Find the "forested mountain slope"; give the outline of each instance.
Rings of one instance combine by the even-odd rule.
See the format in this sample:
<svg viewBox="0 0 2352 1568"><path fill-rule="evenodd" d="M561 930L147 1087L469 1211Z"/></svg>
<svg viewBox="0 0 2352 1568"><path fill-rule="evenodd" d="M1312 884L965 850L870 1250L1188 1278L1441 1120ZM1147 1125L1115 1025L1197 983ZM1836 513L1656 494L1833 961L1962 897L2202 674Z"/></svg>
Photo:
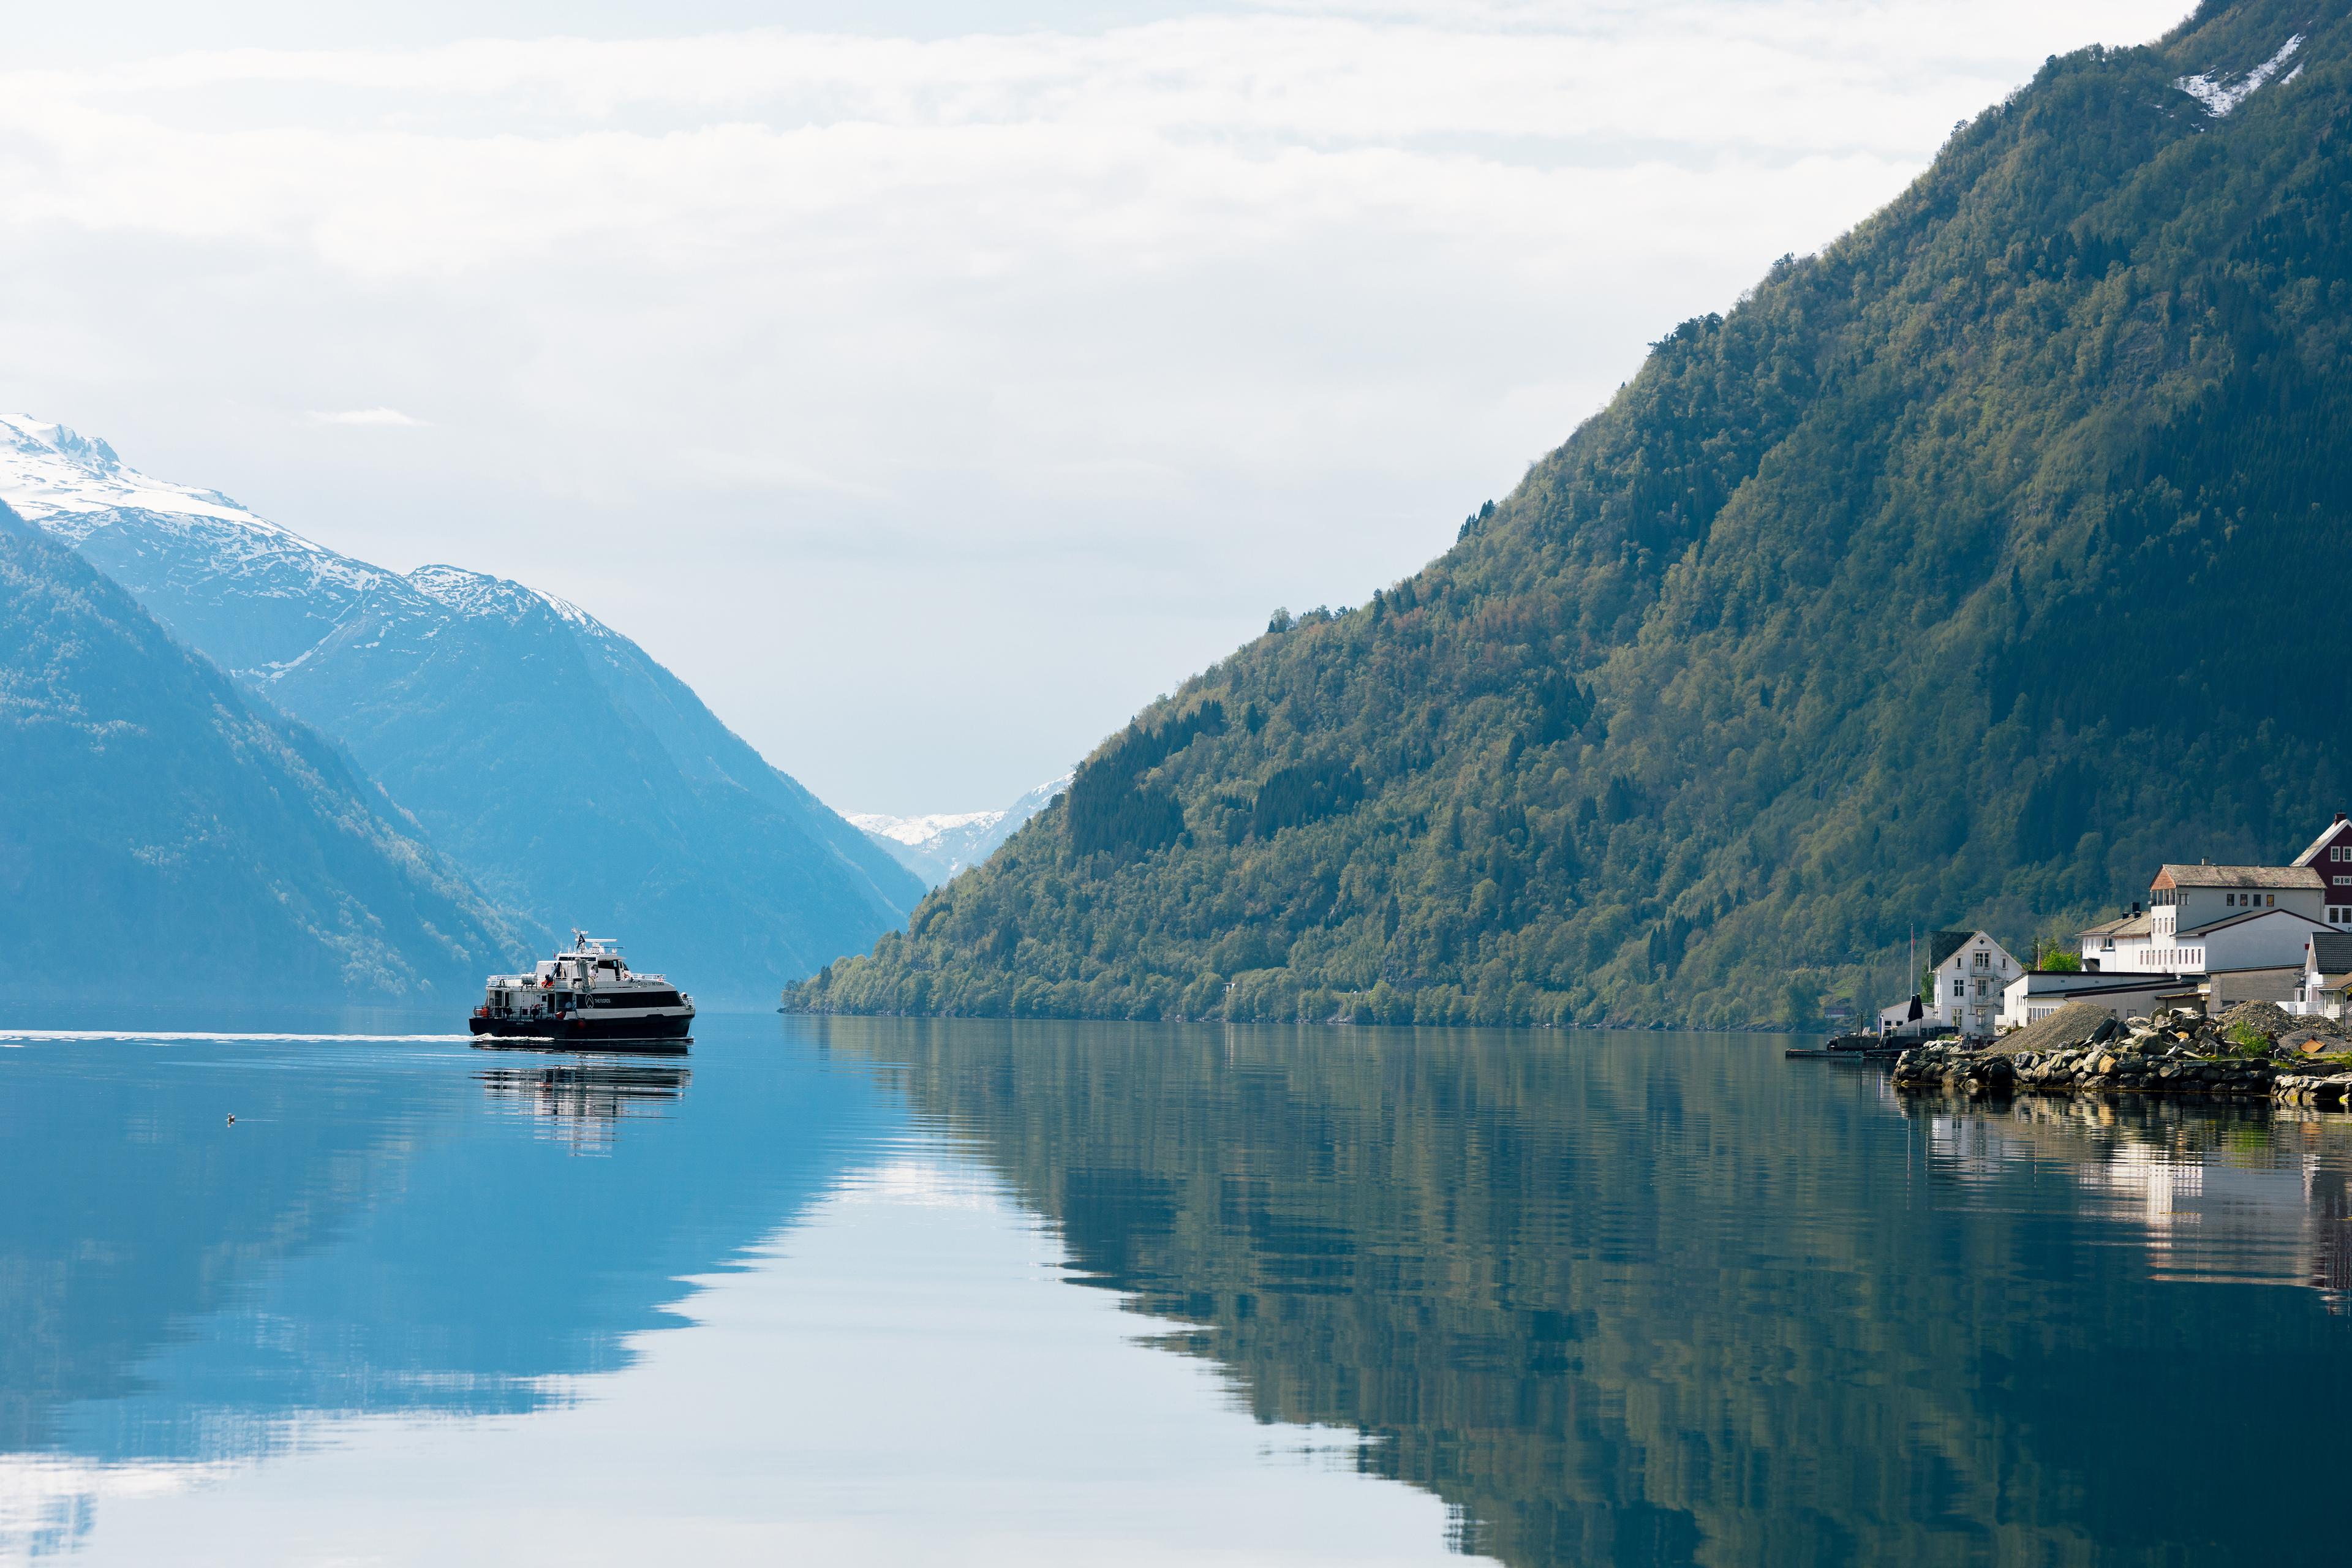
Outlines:
<svg viewBox="0 0 2352 1568"><path fill-rule="evenodd" d="M2054 58L2021 92L1964 126L1906 195L1819 256L1781 263L1727 315L1693 318L1662 338L1634 380L1434 563L1363 607L1269 632L1156 705L1088 759L1065 801L916 910L908 931L795 994L806 1008L944 1013L1804 1023L1828 993L1900 994L1906 929L1986 922L2019 941L2133 895L2158 860L2289 856L2347 795L2347 730L2329 698L2351 571L2352 36L2344 4L2206 5L2157 46Z"/></svg>
<svg viewBox="0 0 2352 1568"><path fill-rule="evenodd" d="M703 1000L772 1005L777 988L898 924L924 885L724 725L687 686L636 645L576 606L511 582L443 565L399 574L325 549L220 495L154 479L124 466L110 447L58 425L0 416L0 495L111 574L170 627L272 703L340 741L482 890L529 922L534 947L578 924L622 939L641 961L680 975Z"/></svg>
<svg viewBox="0 0 2352 1568"><path fill-rule="evenodd" d="M8 952L0 1000L109 997L127 1003L234 1001L297 1005L362 1000L469 1004L482 975L521 954L517 936L447 865L389 820L389 805L322 737L243 697L218 668L173 641L146 610L73 552L0 508L0 948Z"/></svg>

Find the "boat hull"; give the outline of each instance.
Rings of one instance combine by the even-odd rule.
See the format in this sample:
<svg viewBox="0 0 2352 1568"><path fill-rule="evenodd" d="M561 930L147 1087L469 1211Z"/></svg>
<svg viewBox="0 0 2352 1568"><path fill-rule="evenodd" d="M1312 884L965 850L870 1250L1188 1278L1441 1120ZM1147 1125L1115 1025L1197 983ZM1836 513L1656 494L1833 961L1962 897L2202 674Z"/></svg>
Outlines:
<svg viewBox="0 0 2352 1568"><path fill-rule="evenodd" d="M666 1016L607 1018L573 1015L551 1018L507 1019L471 1016L468 1027L479 1044L518 1043L521 1045L555 1046L568 1048L593 1046L667 1046L680 1049L688 1042L691 1013Z"/></svg>

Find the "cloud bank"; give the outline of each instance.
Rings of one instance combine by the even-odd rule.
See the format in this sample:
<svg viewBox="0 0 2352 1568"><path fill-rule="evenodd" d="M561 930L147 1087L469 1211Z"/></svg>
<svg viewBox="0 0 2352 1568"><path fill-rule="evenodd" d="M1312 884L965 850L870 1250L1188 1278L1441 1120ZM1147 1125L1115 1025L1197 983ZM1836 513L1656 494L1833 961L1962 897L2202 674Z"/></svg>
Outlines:
<svg viewBox="0 0 2352 1568"><path fill-rule="evenodd" d="M2150 37L2179 5L1719 4L1306 5L1206 12L1099 29L902 37L777 29L653 39L458 40L411 48L221 49L0 74L0 307L16 347L0 399L103 435L150 472L235 493L278 521L393 567L443 558L518 576L589 605L672 664L772 758L843 806L903 814L1001 805L1262 623L1271 605L1352 602L1443 548L1457 521L1601 404L1664 327L1728 301L1778 254L1816 248L1903 188L1960 118L2002 97L2053 50ZM339 431L409 426L396 450Z"/></svg>

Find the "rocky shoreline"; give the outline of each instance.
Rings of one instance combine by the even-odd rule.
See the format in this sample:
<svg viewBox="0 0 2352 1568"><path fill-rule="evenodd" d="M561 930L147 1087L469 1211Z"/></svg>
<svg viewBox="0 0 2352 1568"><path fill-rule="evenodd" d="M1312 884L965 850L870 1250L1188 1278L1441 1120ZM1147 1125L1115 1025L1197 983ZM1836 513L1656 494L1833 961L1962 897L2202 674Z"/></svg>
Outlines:
<svg viewBox="0 0 2352 1568"><path fill-rule="evenodd" d="M2352 1097L2352 1043L2331 1021L2294 1019L2269 1003L2248 1003L2213 1018L2171 1012L2118 1022L2086 1005L2076 1005L1987 1047L1942 1042L1916 1047L1895 1059L1892 1080L1898 1091L1953 1091L1970 1097L2033 1093L2117 1092L2270 1099L2281 1104L2344 1108Z"/></svg>

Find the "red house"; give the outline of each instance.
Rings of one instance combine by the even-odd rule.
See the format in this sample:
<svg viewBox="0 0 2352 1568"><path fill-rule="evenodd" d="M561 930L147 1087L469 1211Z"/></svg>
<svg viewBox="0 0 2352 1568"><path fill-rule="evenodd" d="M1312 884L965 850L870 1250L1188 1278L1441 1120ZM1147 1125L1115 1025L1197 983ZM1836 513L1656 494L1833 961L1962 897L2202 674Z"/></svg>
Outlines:
<svg viewBox="0 0 2352 1568"><path fill-rule="evenodd" d="M2331 825L2292 864L2298 868L2308 868L2319 873L2324 882L2325 920L2331 925L2352 927L2352 817L2339 811Z"/></svg>

